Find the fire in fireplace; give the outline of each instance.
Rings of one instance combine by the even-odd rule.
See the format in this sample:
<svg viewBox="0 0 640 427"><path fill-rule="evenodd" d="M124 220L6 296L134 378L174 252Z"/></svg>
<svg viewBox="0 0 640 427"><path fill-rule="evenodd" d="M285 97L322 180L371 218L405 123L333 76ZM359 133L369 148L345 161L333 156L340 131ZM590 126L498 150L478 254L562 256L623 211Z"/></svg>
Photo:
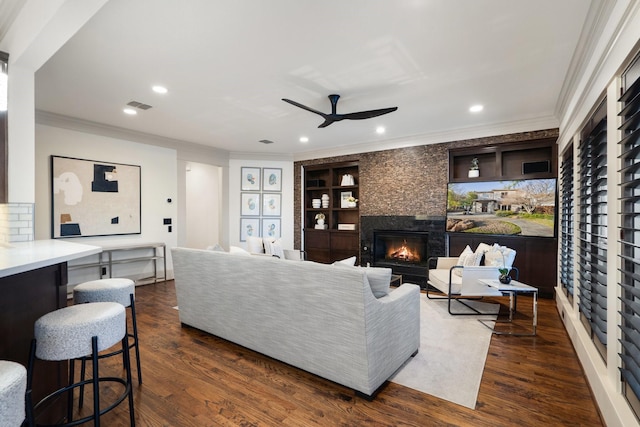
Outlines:
<svg viewBox="0 0 640 427"><path fill-rule="evenodd" d="M374 230L373 235L373 264L377 266L402 266L406 265L427 266L428 251L428 232L412 231L378 230Z"/></svg>

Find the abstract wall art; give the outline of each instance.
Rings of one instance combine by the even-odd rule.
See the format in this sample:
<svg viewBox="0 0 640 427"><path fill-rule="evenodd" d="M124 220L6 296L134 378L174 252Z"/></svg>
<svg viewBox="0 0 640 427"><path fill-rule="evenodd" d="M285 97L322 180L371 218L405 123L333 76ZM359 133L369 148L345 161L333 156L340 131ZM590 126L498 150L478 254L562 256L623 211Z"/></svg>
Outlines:
<svg viewBox="0 0 640 427"><path fill-rule="evenodd" d="M52 214L52 238L61 238L137 234L141 233L141 166L56 156L51 156Z"/></svg>

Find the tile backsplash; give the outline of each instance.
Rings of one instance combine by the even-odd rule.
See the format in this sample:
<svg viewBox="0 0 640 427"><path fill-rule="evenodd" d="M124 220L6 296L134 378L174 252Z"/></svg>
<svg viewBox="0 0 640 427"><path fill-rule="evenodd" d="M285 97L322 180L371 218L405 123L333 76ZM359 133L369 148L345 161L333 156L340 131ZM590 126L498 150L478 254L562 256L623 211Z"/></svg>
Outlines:
<svg viewBox="0 0 640 427"><path fill-rule="evenodd" d="M34 215L35 205L32 203L8 203L6 204L0 204L0 242L6 243L30 241L34 240Z"/></svg>

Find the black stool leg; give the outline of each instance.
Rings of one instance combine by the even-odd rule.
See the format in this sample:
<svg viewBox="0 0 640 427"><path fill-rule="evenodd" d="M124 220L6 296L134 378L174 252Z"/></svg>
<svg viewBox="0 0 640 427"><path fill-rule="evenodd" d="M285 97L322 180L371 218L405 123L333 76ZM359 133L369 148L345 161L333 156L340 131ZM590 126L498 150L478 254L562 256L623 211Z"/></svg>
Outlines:
<svg viewBox="0 0 640 427"><path fill-rule="evenodd" d="M34 338L31 343L30 353L29 357L27 373L27 383L25 399L26 413L26 425L29 427L34 427L35 425L32 396L32 385L34 365L36 345L36 341Z"/></svg>
<svg viewBox="0 0 640 427"><path fill-rule="evenodd" d="M135 302L134 294L130 294L130 303L132 319L133 333L134 342L133 346L135 347L136 361L137 366L138 380L139 384L142 384L142 378L139 347L138 334L136 317Z"/></svg>
<svg viewBox="0 0 640 427"><path fill-rule="evenodd" d="M70 423L73 419L73 410L74 390L71 386L74 384L75 372L75 360L69 360L69 378L68 382L69 388L67 398L67 419ZM79 396L82 398L82 395Z"/></svg>
<svg viewBox="0 0 640 427"><path fill-rule="evenodd" d="M97 336L92 336L92 352L93 374L93 384L94 406L94 426L99 427L100 423L100 410L99 387L98 356L98 351Z"/></svg>
<svg viewBox="0 0 640 427"><path fill-rule="evenodd" d="M133 390L131 370L131 364L129 350L128 336L125 332L125 335L122 341L123 357L123 363L124 363L127 381L127 387L129 407L130 417L130 423L131 427L135 427L134 403L133 398Z"/></svg>
<svg viewBox="0 0 640 427"><path fill-rule="evenodd" d="M81 364L80 382L84 382L86 373L86 358L84 358L86 357L80 358ZM79 409L83 408L84 394L84 384L82 384L81 386L80 384L79 395ZM75 363L75 361L72 362Z"/></svg>

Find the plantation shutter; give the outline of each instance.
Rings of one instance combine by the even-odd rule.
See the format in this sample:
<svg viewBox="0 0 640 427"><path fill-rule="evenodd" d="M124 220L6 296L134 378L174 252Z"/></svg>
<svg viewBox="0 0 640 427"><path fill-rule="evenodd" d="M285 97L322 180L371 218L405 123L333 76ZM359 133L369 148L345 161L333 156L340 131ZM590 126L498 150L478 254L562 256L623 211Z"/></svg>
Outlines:
<svg viewBox="0 0 640 427"><path fill-rule="evenodd" d="M572 302L574 293L574 170L573 145L571 145L563 157L560 167L561 195L561 215L560 219L561 231L561 248L559 272L561 285L567 296Z"/></svg>
<svg viewBox="0 0 640 427"><path fill-rule="evenodd" d="M621 102L622 109L620 113L622 124L620 128L622 135L619 145L621 156L620 184L621 188L621 228L620 232L621 282L621 300L622 330L621 339L622 349L620 355L622 360L621 369L624 393L636 414L640 416L640 248L640 57L635 61L623 75Z"/></svg>
<svg viewBox="0 0 640 427"><path fill-rule="evenodd" d="M607 300L606 287L607 265L607 160L606 152L607 140L606 98L596 110L581 132L581 142L579 148L580 169L579 218L579 251L578 255L579 277L579 308L582 322L589 333L596 347L605 361L607 340L606 330L607 314Z"/></svg>

